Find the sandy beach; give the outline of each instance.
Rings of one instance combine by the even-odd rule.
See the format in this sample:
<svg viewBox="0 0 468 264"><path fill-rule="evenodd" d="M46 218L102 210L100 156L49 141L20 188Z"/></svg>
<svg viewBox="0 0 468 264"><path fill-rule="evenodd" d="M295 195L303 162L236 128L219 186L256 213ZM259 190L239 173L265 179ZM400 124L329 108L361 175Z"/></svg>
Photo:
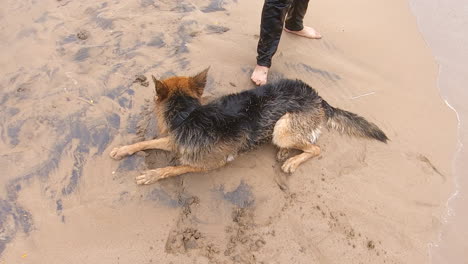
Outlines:
<svg viewBox="0 0 468 264"><path fill-rule="evenodd" d="M313 86L330 104L362 115L382 128L391 140L388 144L341 136L336 133L326 133L318 142L323 151L321 156L308 162L292 175L281 174L273 146L267 145L241 156L226 167L205 174L190 174L161 181L149 186L136 186L134 178L147 168L163 167L171 162L171 155L157 151L149 151L118 162L109 158L109 152L114 147L156 137L156 124L153 112L154 84L136 80L137 75L162 78L177 75L192 75L211 65L205 94L207 99L252 88L250 77L255 61L262 1L233 0L121 1L22 0L5 2L0 10L0 160L0 263L343 263L431 263L430 245L438 240L454 185L452 161L457 148L457 117L441 98L437 84L438 67L406 0L311 1L305 22L321 32L323 40L310 40L284 33L271 70L270 80L281 78L299 78Z"/></svg>
<svg viewBox="0 0 468 264"><path fill-rule="evenodd" d="M410 6L417 19L419 27L439 66L438 85L442 96L448 105L456 112L458 121L458 142L453 165L454 177L453 191L447 203L447 211L443 219L444 224L438 240L433 243L432 255L433 263L467 263L466 253L468 249L468 244L465 239L468 235L468 230L465 224L468 220L468 214L465 208L468 201L468 163L465 163L468 159L468 107L465 102L468 97L468 90L465 86L468 82L468 69L465 64L468 59L468 38L464 31L468 24L468 19L465 15L468 10L468 3L464 1L452 0L441 3L436 0L432 1L410 0Z"/></svg>

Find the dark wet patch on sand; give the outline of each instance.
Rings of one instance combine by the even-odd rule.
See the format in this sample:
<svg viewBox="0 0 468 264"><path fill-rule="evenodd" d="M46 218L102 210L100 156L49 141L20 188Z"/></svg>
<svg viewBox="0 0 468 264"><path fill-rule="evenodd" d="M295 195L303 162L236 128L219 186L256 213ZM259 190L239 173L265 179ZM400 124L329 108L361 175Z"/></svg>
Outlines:
<svg viewBox="0 0 468 264"><path fill-rule="evenodd" d="M22 30L15 36L19 39L26 38L37 35L37 30L34 28L27 28Z"/></svg>
<svg viewBox="0 0 468 264"><path fill-rule="evenodd" d="M119 105L123 108L131 109L133 105L132 102L132 100L125 97L121 97L123 98L119 98L118 101Z"/></svg>
<svg viewBox="0 0 468 264"><path fill-rule="evenodd" d="M81 48L75 53L74 58L74 60L80 62L84 61L85 60L90 57L89 50L91 49L87 48Z"/></svg>
<svg viewBox="0 0 468 264"><path fill-rule="evenodd" d="M119 129L120 127L120 117L119 115L115 113L112 113L108 115L107 114L106 119L111 126L112 127L116 129Z"/></svg>
<svg viewBox="0 0 468 264"><path fill-rule="evenodd" d="M97 25L103 29L112 29L113 27L113 21L114 20L101 17L95 17L94 19Z"/></svg>
<svg viewBox="0 0 468 264"><path fill-rule="evenodd" d="M196 9L192 4L188 3L179 3L175 6L177 7L172 8L171 11L179 13L186 13L191 12Z"/></svg>
<svg viewBox="0 0 468 264"><path fill-rule="evenodd" d="M141 7L145 8L151 6L155 6L154 0L141 0L140 3Z"/></svg>
<svg viewBox="0 0 468 264"><path fill-rule="evenodd" d="M40 17L33 21L36 23L42 23L46 22L49 17L49 12L44 12L46 13L43 13Z"/></svg>
<svg viewBox="0 0 468 264"><path fill-rule="evenodd" d="M295 65L288 63L285 65L290 68L292 68L296 70L302 70L307 72L308 73L317 74L324 78L334 82L341 80L341 77L337 74L329 72L325 70L323 70L317 69L311 66L307 65L303 63L298 63L300 64Z"/></svg>
<svg viewBox="0 0 468 264"><path fill-rule="evenodd" d="M16 233L20 231L28 235L33 228L32 215L22 207L17 205L16 201L0 199L0 256L5 249L7 244L15 237Z"/></svg>
<svg viewBox="0 0 468 264"><path fill-rule="evenodd" d="M144 157L138 156L139 155L135 155L127 157L121 161L120 162L117 171L121 172L136 171L144 165Z"/></svg>
<svg viewBox="0 0 468 264"><path fill-rule="evenodd" d="M47 198L52 200L58 217L65 221L63 197L72 195L79 189L87 163L97 156L102 156L123 123L119 114L100 109L99 95L86 90L80 80L74 80L76 88L63 90L59 87L51 87L59 91L53 91L53 100L59 102L68 101L75 96L94 99L91 103L86 98L86 104L79 104L79 110L73 112L69 110L42 113L43 106L48 107L49 101L42 105L38 113L32 114L37 122L37 129L50 134L51 142L41 142L37 145L44 150L40 159L34 161L30 169L7 182L5 188L7 192L6 200L0 200L0 255L8 243L20 232L27 234L33 229L33 216L24 209L16 204L23 186L36 178L46 182L50 176L60 172L61 180L54 186L46 186L50 189ZM68 76L63 77L61 65L46 64L37 68L30 73L22 68L8 77L5 82L10 81L10 91L1 91L0 96L0 103L2 114L0 114L2 139L13 146L26 142L24 125L28 119L24 119L23 112L25 116L32 110L13 107L16 101L28 99L41 100L50 95L40 94L43 85L47 85L37 78L44 76L48 83L56 77L72 79ZM148 42L138 40L127 46L121 45L125 32L117 31L108 33L114 44L108 45L110 49L102 49L105 43L101 46L79 46L81 39L87 39L90 34L72 34L68 31L56 37L57 52L76 62L83 62L95 60L99 52L103 53L110 50L113 56L119 59L132 58L139 55L138 48L146 46L161 48L167 45L162 34L153 38ZM106 85L106 91L101 95L109 98L122 107L128 109L132 108L135 91L129 87L140 87L128 81L116 86L112 89L107 89L108 82L113 82L112 76L119 71L130 74L127 70L136 64L132 62L121 62L117 61L110 62L108 71L98 73L97 79ZM99 29L107 30L114 28L115 24L110 14L106 12L107 3L86 10L87 21L91 18L91 29L94 22ZM126 131L148 138L155 138L157 126L153 110L149 109L150 113L146 128L142 130L138 125L141 121L138 115L131 115L129 125L125 124ZM175 32L177 43L186 48L185 44L198 34L198 23L193 20L182 24L179 32ZM147 165L143 156L135 155L121 161L117 170L122 172L135 171ZM38 30L32 27L26 28L16 35L21 38L30 38L38 34ZM175 7L176 12L188 12L196 7L188 3ZM177 56L175 62L182 68L188 67L190 60ZM186 200L177 198L166 202L170 205L184 206ZM36 19L35 23L46 23L51 16L46 12ZM161 65L161 61L138 70L138 72L144 73ZM61 168L62 164L68 164L73 166ZM158 199L164 200L164 194L160 194ZM58 111L60 106L53 102ZM67 44L70 49L64 49ZM80 95L72 94L77 91ZM41 85L38 89L35 85ZM108 98L102 98L104 102Z"/></svg>
<svg viewBox="0 0 468 264"><path fill-rule="evenodd" d="M270 82L273 82L278 81L285 78L284 74L276 71L270 71L268 77Z"/></svg>
<svg viewBox="0 0 468 264"><path fill-rule="evenodd" d="M108 92L107 91L106 96L112 99L114 99L121 95L128 88L123 85L120 85L112 89Z"/></svg>
<svg viewBox="0 0 468 264"><path fill-rule="evenodd" d="M214 25L207 25L205 28L208 34L222 34L230 30L230 28L222 26Z"/></svg>
<svg viewBox="0 0 468 264"><path fill-rule="evenodd" d="M70 43L74 42L78 40L77 36L74 34L70 35L69 35L65 37L60 41L59 40L59 45L69 44Z"/></svg>
<svg viewBox="0 0 468 264"><path fill-rule="evenodd" d="M8 110L8 115L9 113L10 117L14 116L20 112L20 109L15 107L10 107Z"/></svg>
<svg viewBox="0 0 468 264"><path fill-rule="evenodd" d="M89 153L89 149L87 145L84 143L80 143L76 149L73 154L74 160L72 171L67 186L63 187L62 192L63 195L68 195L74 192L76 189L83 172L83 167L86 161L86 156L84 155Z"/></svg>
<svg viewBox="0 0 468 264"><path fill-rule="evenodd" d="M61 199L60 199L56 201L56 210L58 214L61 214L63 209L63 203Z"/></svg>
<svg viewBox="0 0 468 264"><path fill-rule="evenodd" d="M131 47L127 48L122 48L121 45L120 41L114 46L116 47L114 51L117 55L121 56L125 56L127 59L132 58L137 55L139 55L140 54L136 52L139 48L147 44L143 41L138 41L136 44Z"/></svg>
<svg viewBox="0 0 468 264"><path fill-rule="evenodd" d="M147 44L149 46L160 48L166 45L166 43L164 41L163 34L159 34L161 35L154 36Z"/></svg>
<svg viewBox="0 0 468 264"><path fill-rule="evenodd" d="M168 11L176 13L187 13L192 11L196 9L196 7L191 2L182 0L170 1L165 1L145 0L141 0L141 6L144 7L154 6L157 10L162 11Z"/></svg>
<svg viewBox="0 0 468 264"><path fill-rule="evenodd" d="M111 137L112 133L109 131L109 127L103 124L97 126L92 128L90 132L91 137L92 145L97 147L97 151L95 155L101 155L105 149L110 143L111 141Z"/></svg>
<svg viewBox="0 0 468 264"><path fill-rule="evenodd" d="M210 4L207 6L201 9L202 12L207 13L222 11L223 11L227 10L223 7L225 3L225 0L211 0Z"/></svg>
<svg viewBox="0 0 468 264"><path fill-rule="evenodd" d="M97 26L104 30L108 29L112 29L114 27L113 23L113 19L105 18L102 14L101 16L102 11L101 10L107 7L108 4L105 2L106 3L102 3L100 7L92 8L87 8L85 12L91 16L91 20L95 22Z"/></svg>
<svg viewBox="0 0 468 264"><path fill-rule="evenodd" d="M126 132L129 134L135 134L137 130L137 126L140 119L139 120L139 115L131 114L130 113L127 119L127 123Z"/></svg>
<svg viewBox="0 0 468 264"><path fill-rule="evenodd" d="M187 69L187 65L188 66L190 65L190 61L185 58L181 58L177 60L177 62L179 66L180 69L183 70Z"/></svg>
<svg viewBox="0 0 468 264"><path fill-rule="evenodd" d="M183 205L180 201L179 199L171 197L165 190L158 188L153 190L147 195L147 199L154 200L152 201L157 201L166 206L173 208L180 207Z"/></svg>
<svg viewBox="0 0 468 264"><path fill-rule="evenodd" d="M96 149L96 154L101 155L112 139L120 127L120 116L115 113L108 113L105 118L95 119L86 117L87 110L89 106L87 104L84 108L63 118L59 118L53 115L47 116L39 116L35 117L39 125L43 126L47 126L50 131L51 135L56 135L54 145L48 149L46 160L38 164L28 172L8 182L6 188L7 200L0 200L0 254L4 249L6 244L11 241L18 232L28 234L33 228L33 215L17 204L18 195L22 190L22 185L37 177L42 180L47 179L52 172L58 168L65 152L72 151L72 156L73 166L66 177L60 192L52 189L52 197L56 199L56 212L60 215L63 209L63 204L60 195L70 195L78 188L83 172L85 164L91 152L91 148ZM23 141L19 134L23 125L28 119L19 119L10 121L10 124L6 124L8 137L13 145L19 144ZM16 115L20 110L17 108L10 108L10 110L6 111L7 115L1 117ZM77 142L75 149L71 149L73 142ZM62 215L62 221L66 220Z"/></svg>
<svg viewBox="0 0 468 264"><path fill-rule="evenodd" d="M194 20L186 20L188 21L183 21L179 27L177 33L178 37L179 37L174 44L175 48L174 54L177 55L183 53L188 53L189 51L186 45L188 43L199 33L198 26L198 22Z"/></svg>
<svg viewBox="0 0 468 264"><path fill-rule="evenodd" d="M236 189L230 192L225 192L224 187L224 185L222 185L217 189L214 190L214 192L220 194L223 199L241 208L249 207L253 205L255 201L255 199L251 190L251 187L243 181L241 181L241 182Z"/></svg>
<svg viewBox="0 0 468 264"><path fill-rule="evenodd" d="M163 72L165 73L161 74L161 79L163 79L171 77L176 75L177 74L173 71L166 71L168 72Z"/></svg>
<svg viewBox="0 0 468 264"><path fill-rule="evenodd" d="M19 134L21 130L22 127L26 121L27 120L19 120L9 125L7 129L7 134L10 139L10 144L14 146L18 145L20 141L19 138Z"/></svg>

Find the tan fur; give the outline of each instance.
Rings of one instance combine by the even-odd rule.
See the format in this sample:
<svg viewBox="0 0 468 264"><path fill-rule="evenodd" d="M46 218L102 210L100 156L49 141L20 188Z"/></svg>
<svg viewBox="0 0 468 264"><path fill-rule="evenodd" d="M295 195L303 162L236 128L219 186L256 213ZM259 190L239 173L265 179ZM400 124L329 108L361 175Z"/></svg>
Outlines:
<svg viewBox="0 0 468 264"><path fill-rule="evenodd" d="M318 107L313 107L308 110L284 114L275 124L272 132L264 131L266 133L273 133L263 138L271 137L272 141L279 149L277 159L283 163L282 170L287 173L293 173L303 162L320 155L321 149L315 144L319 137L323 127L336 127L340 129L346 128L355 134L360 133L370 127L372 133L366 133L377 139L385 142L386 136L375 125L371 124L361 117L345 111L333 108L324 102ZM170 166L147 171L136 178L137 184L150 184L162 179L192 172L204 172L218 168L233 160L238 154L248 148L248 133L242 133L233 140L219 142L215 145L205 146L198 144L186 144L176 145L170 134L162 138L142 142L113 149L109 155L116 160L143 150L152 149L158 149L175 152L182 166ZM201 97L205 86L208 68L206 70L192 77L174 77L164 80L158 80L153 76L156 94L155 100L156 104L155 111L161 135L165 135L169 132L165 117L167 99L176 94L183 94L201 101ZM303 153L288 158L291 149L298 149ZM188 139L194 138L189 133L183 136ZM331 117L329 111L337 115Z"/></svg>
<svg viewBox="0 0 468 264"><path fill-rule="evenodd" d="M317 111L312 113L286 114L277 121L274 128L272 141L279 149L277 156L278 161L282 161L286 159L290 149L297 149L304 152L286 160L282 166L282 170L287 173L293 173L301 163L320 154L320 149L317 145L313 144L317 140L320 133L320 127L326 120L323 111Z"/></svg>
<svg viewBox="0 0 468 264"><path fill-rule="evenodd" d="M164 118L165 103L172 95L179 91L190 96L200 100L206 83L207 72L209 68L192 77L172 77L161 81L152 76L155 86L156 95L155 100L156 105L155 110L160 135L167 135L168 131L168 127ZM158 180L191 172L200 172L224 166L227 162L232 160L238 154L233 152L236 141L229 145L225 144L217 146L215 153L219 154L211 160L205 157L204 163L190 165L186 164L181 166L170 166L153 170L149 170L136 178L137 184L151 184ZM110 156L114 159L119 160L126 156L132 155L139 151L151 149L158 149L168 151L184 152L184 149L177 149L170 137L164 137L158 139L141 142L130 145L115 148L110 152ZM181 163L188 163L187 161L181 160ZM223 159L219 159L219 156L223 156Z"/></svg>
<svg viewBox="0 0 468 264"><path fill-rule="evenodd" d="M168 126L164 118L164 106L161 104L156 102L157 100L155 96L155 102L156 104L155 109L155 113L158 126L158 129L159 135L163 136L167 136L168 132Z"/></svg>
<svg viewBox="0 0 468 264"><path fill-rule="evenodd" d="M165 103L174 93L178 91L182 91L186 94L191 96L195 98L201 99L201 98L206 81L207 75L209 68L192 77L176 76L163 80L159 80L152 76L153 81L155 84L156 95L154 99L155 103L155 112L158 125L159 133L161 135L167 135L168 129L164 116Z"/></svg>
<svg viewBox="0 0 468 264"><path fill-rule="evenodd" d="M182 164L198 167L202 167L208 170L215 169L224 166L228 162L238 155L237 150L242 148L242 142L245 142L246 135L239 135L238 140L234 141L222 143L217 144L214 149L211 149L210 154L206 154L202 151L196 151L189 149L184 149L183 147L179 147L177 152L182 154L185 153L190 153L192 152L199 153L197 158L186 159L182 158L179 159Z"/></svg>
<svg viewBox="0 0 468 264"><path fill-rule="evenodd" d="M141 175L136 177L136 184L142 184L146 185L151 184L159 180L187 173L194 172L203 172L207 170L199 167L188 166L184 165L185 166L170 166L153 170L149 170L145 172L145 173Z"/></svg>
<svg viewBox="0 0 468 264"><path fill-rule="evenodd" d="M167 98L169 98L176 92L180 91L185 94L199 99L201 98L206 82L207 73L209 68L192 77L178 76L173 77L163 80L157 80L153 75L152 78L155 84L156 96L156 101L160 104L165 102Z"/></svg>
<svg viewBox="0 0 468 264"><path fill-rule="evenodd" d="M202 151L196 151L179 146L175 146L170 136L138 143L113 149L110 153L111 157L118 160L142 150L157 149L168 151L174 151L179 154L190 153L198 153L199 157L193 157L187 160L180 158L181 166L171 166L147 171L136 178L137 184L150 184L162 179L179 175L191 172L202 172L215 169L223 166L228 162L234 159L238 154L236 150L241 149L240 142L245 142L245 135L240 135L238 140L222 144L217 145L215 149L210 152L209 156L204 155ZM291 173L295 171L299 165L307 160L320 154L320 148L313 144L317 140L320 133L320 129L326 119L322 108L313 112L294 114L286 114L277 121L273 131L273 136L272 141L279 149L277 157L281 161L285 161L281 169L287 173ZM199 89L205 85L206 75L207 69L194 77L174 77L161 81L153 77L156 86L155 111L160 134L166 135L168 131L163 111L166 102L176 91L181 91L195 98L201 99L202 90ZM298 149L304 152L286 160L291 149ZM192 162L199 160L203 162Z"/></svg>
<svg viewBox="0 0 468 264"><path fill-rule="evenodd" d="M117 160L119 160L126 156L132 155L139 151L151 149L158 149L168 151L173 151L174 148L172 140L168 137L158 139L140 142L131 145L123 146L118 148L114 148L110 153L111 157Z"/></svg>
<svg viewBox="0 0 468 264"><path fill-rule="evenodd" d="M293 173L297 168L301 164L309 159L317 156L320 155L321 150L318 146L313 144L309 144L299 148L299 149L303 151L303 153L297 155L292 157L285 161L283 165L282 166L282 170L287 173Z"/></svg>

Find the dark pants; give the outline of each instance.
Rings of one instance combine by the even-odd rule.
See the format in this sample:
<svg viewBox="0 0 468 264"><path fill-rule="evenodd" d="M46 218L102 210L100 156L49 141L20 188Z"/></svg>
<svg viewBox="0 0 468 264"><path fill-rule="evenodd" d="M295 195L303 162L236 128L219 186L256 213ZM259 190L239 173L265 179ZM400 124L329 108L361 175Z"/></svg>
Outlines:
<svg viewBox="0 0 468 264"><path fill-rule="evenodd" d="M257 51L258 54L257 59L257 65L270 67L272 58L278 47L284 24L287 29L294 31L299 31L303 29L303 19L306 12L309 0L265 0L262 12L260 36Z"/></svg>

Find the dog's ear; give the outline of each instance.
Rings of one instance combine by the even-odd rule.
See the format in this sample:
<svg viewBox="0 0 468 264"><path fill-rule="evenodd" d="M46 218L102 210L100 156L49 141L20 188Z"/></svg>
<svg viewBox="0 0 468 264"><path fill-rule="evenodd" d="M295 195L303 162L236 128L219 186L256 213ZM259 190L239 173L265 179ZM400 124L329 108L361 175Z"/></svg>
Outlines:
<svg viewBox="0 0 468 264"><path fill-rule="evenodd" d="M196 75L192 77L190 77L191 84L194 90L197 94L200 98L203 93L207 80L207 74L209 70L210 67L209 67L204 70Z"/></svg>
<svg viewBox="0 0 468 264"><path fill-rule="evenodd" d="M163 100L164 99L167 97L169 91L168 88L162 81L158 80L152 75L152 79L155 85L155 87L156 95L159 100Z"/></svg>

